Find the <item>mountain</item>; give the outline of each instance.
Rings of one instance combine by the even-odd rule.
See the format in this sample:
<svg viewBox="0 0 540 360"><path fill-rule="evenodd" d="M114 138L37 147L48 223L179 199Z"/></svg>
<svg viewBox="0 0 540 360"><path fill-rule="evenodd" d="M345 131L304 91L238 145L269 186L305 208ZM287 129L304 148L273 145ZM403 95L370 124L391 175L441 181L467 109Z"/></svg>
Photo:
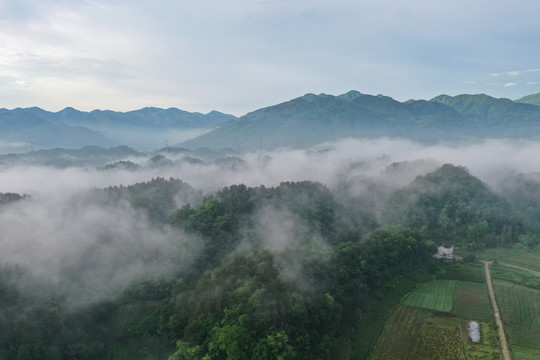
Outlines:
<svg viewBox="0 0 540 360"><path fill-rule="evenodd" d="M84 127L67 125L62 123L56 123L47 119L47 112L37 108L21 109L19 108L12 110L1 109L0 114L0 142L7 144L25 144L32 147L36 146L41 148L64 147L79 147L80 145L113 146L116 142L93 130Z"/></svg>
<svg viewBox="0 0 540 360"><path fill-rule="evenodd" d="M540 93L535 93L537 94L532 94L521 98L517 100L516 101L516 102L530 104L540 106Z"/></svg>
<svg viewBox="0 0 540 360"><path fill-rule="evenodd" d="M207 114L197 113L193 113L174 108L164 109L152 107L147 107L139 110L124 112L118 112L107 110L95 110L91 112L84 112L68 107L55 114L56 120L71 125L79 125L98 130L103 128L114 127L134 127L152 129L158 128L171 129L190 129L211 128L236 118L233 116L214 111Z"/></svg>
<svg viewBox="0 0 540 360"><path fill-rule="evenodd" d="M77 148L87 145L92 145L108 147L120 144L125 144L133 147L154 149L161 146L169 141L178 142L200 134L206 130L237 118L233 116L214 111L207 114L192 113L174 108L166 109L153 108L149 107L134 111L122 112L95 110L91 112L85 112L69 107L57 112L49 112L36 107L22 109L18 108L13 110L0 109L0 142L11 144L15 143L36 146L40 148L52 148L56 147Z"/></svg>
<svg viewBox="0 0 540 360"><path fill-rule="evenodd" d="M363 94L357 91L351 91L343 95L335 96L324 94L310 94L279 104L254 111L196 138L183 142L181 146L193 148L200 147L221 148L230 147L243 150L252 150L260 148L271 149L281 147L303 147L347 137L397 137L426 142L434 142L442 140L458 140L491 137L530 137L540 133L540 107L534 105L515 102L508 99L498 99L484 95L461 95L453 97L446 95L441 95L428 101L424 100L412 100L400 102L383 95L376 96Z"/></svg>
<svg viewBox="0 0 540 360"><path fill-rule="evenodd" d="M408 137L416 139L418 127L424 129L423 137L427 135L437 137L452 131L452 126L461 121L459 114L452 109L441 104L424 101L410 101L402 103L384 95L371 96L352 91L340 96L308 94L290 101L251 112L243 116L237 122L230 122L219 128L192 140L184 142L181 146L192 147L229 147L246 149L286 147L302 147L346 137Z"/></svg>

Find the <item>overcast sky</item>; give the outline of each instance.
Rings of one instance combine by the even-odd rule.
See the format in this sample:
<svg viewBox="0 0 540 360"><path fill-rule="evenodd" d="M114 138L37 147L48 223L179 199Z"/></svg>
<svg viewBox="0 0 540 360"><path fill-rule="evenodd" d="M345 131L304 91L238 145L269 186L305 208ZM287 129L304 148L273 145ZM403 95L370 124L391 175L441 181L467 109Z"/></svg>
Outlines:
<svg viewBox="0 0 540 360"><path fill-rule="evenodd" d="M239 115L311 92L338 95L352 89L368 94L384 94L401 101L409 99L429 99L439 94L484 93L492 96L516 99L525 95L540 92L540 2L536 0L407 0L199 0L195 1L103 0L0 0L0 108L38 106L55 112L69 105L81 110L108 109L126 111L148 106L175 107L190 111L206 112L216 110Z"/></svg>

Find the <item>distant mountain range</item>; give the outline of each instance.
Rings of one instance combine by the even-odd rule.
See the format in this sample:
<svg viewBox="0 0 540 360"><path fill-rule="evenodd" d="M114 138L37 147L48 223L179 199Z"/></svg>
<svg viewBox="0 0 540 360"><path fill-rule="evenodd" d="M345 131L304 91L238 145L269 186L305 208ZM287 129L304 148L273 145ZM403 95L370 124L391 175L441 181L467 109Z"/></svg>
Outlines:
<svg viewBox="0 0 540 360"><path fill-rule="evenodd" d="M499 99L484 95L463 95L455 96L441 95L429 100L412 100L400 102L383 95L366 95L354 90L340 96L308 94L290 101L254 111L205 134L182 143L183 147L235 148L240 150L269 149L280 147L302 147L346 137L399 137L425 142L430 142L474 139L481 138L532 138L540 135L540 106L533 104L540 100L540 94L533 95L514 101L507 99Z"/></svg>
<svg viewBox="0 0 540 360"><path fill-rule="evenodd" d="M540 134L540 93L527 96L515 101L503 98L498 99L484 94L451 96L441 95L429 100L412 100L400 102L383 95L366 95L354 90L342 95L310 94L279 104L253 111L239 118L215 111L206 114L192 113L174 108L162 109L150 107L128 112L100 111L84 112L69 108L56 112L49 112L36 107L10 110L0 108L0 153L8 145L30 148L78 148L88 145L107 147L121 145L127 145L140 150L150 150L165 146L176 144L185 148L233 149L243 151L284 147L298 148L347 137L363 137L367 138L384 137L403 138L425 142L437 142L443 140L471 140L481 138L537 138Z"/></svg>
<svg viewBox="0 0 540 360"><path fill-rule="evenodd" d="M27 148L52 148L56 147L71 148L78 148L88 145L92 145L108 147L123 144L139 148L143 147L156 148L162 146L165 141L178 142L186 139L186 134L190 135L197 134L236 118L233 116L214 111L207 114L192 113L174 108L167 109L151 108L144 108L136 111L122 112L95 110L91 112L82 112L70 107L58 112L49 112L33 106L33 108L19 108L12 110L0 109L0 141L4 144L23 145Z"/></svg>

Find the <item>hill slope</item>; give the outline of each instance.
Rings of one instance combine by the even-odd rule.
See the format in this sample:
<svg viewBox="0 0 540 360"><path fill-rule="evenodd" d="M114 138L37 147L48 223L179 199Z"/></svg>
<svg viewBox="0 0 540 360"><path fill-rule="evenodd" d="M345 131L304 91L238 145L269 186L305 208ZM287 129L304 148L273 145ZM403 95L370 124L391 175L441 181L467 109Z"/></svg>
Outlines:
<svg viewBox="0 0 540 360"><path fill-rule="evenodd" d="M428 101L422 100L410 100L403 103L382 95L375 96L362 94L355 90L339 96L308 94L290 101L254 111L243 116L238 121L232 122L199 137L182 143L186 147L211 147L216 148L231 147L244 150L251 150L259 148L273 149L279 147L302 147L346 137L397 137L430 142L442 140L457 140L484 137L530 137L540 133L540 108L534 105L518 103L507 99L498 99L483 95L462 95L454 97L442 95Z"/></svg>
<svg viewBox="0 0 540 360"><path fill-rule="evenodd" d="M521 98L515 101L521 103L531 104L535 105L540 106L540 93L535 93L537 94L532 94Z"/></svg>

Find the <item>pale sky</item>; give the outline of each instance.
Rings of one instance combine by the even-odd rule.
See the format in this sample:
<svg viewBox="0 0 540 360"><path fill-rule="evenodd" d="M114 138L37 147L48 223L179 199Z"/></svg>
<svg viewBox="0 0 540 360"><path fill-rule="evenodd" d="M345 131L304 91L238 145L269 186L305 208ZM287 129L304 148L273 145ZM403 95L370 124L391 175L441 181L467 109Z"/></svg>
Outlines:
<svg viewBox="0 0 540 360"><path fill-rule="evenodd" d="M107 109L125 111L149 106L172 107L205 113L214 110L238 115L297 97L309 92L338 95L352 89L368 94L384 94L401 101L409 99L428 99L443 93L451 95L480 93L514 99L540 91L540 2L536 0L407 0L199 0L195 1L101 0L0 0L0 108L8 108L38 106L54 112L70 105L80 110Z"/></svg>

